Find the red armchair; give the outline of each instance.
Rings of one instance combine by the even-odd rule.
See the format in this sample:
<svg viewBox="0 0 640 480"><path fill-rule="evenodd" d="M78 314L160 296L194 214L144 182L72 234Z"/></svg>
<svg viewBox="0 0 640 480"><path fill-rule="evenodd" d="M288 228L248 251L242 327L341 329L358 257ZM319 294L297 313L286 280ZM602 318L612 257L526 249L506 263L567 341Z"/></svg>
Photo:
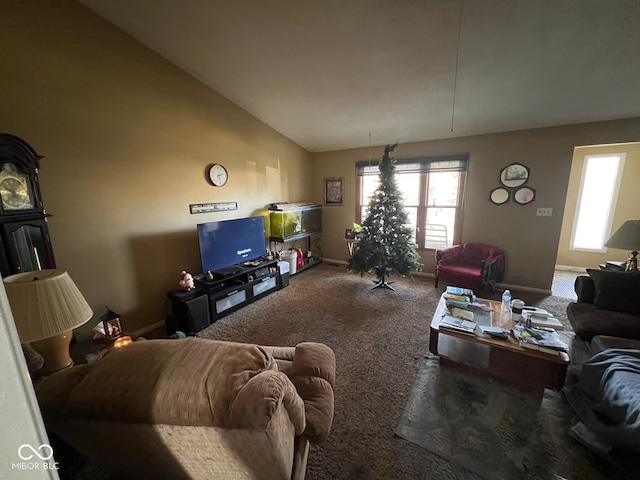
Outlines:
<svg viewBox="0 0 640 480"><path fill-rule="evenodd" d="M502 250L488 245L473 243L466 243L436 250L436 261L435 286L438 287L440 277L450 284L478 291L485 289L494 290L495 284L503 280L505 268L505 254Z"/></svg>

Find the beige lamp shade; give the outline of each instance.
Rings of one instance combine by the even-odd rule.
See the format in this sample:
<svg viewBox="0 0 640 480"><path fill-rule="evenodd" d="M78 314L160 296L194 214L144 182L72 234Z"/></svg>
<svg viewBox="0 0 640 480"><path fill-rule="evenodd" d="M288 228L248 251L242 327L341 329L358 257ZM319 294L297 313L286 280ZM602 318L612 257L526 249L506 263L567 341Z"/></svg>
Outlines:
<svg viewBox="0 0 640 480"><path fill-rule="evenodd" d="M33 342L49 338L71 330L80 326L88 321L93 315L92 310L66 271L53 269L28 272L12 275L4 279L5 288L11 307L19 337L22 343Z"/></svg>
<svg viewBox="0 0 640 480"><path fill-rule="evenodd" d="M618 249L635 251L640 250L640 220L627 220L614 234L605 244L605 247L608 247Z"/></svg>

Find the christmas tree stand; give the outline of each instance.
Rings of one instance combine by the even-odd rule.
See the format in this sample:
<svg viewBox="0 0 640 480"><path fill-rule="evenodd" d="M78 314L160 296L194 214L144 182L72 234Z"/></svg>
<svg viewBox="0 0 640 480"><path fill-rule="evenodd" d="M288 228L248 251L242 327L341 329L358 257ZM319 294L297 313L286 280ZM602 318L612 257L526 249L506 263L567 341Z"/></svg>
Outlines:
<svg viewBox="0 0 640 480"><path fill-rule="evenodd" d="M373 281L377 284L371 289L383 288L390 289L388 290L396 291L392 286L391 288L391 283L395 283L393 282L386 282L385 280L381 280L379 281Z"/></svg>
<svg viewBox="0 0 640 480"><path fill-rule="evenodd" d="M373 280L373 281L376 285L371 289L381 288L385 288L393 291L397 291L392 287L391 288L391 284L396 282L387 282L384 276L383 277L378 279L379 280Z"/></svg>

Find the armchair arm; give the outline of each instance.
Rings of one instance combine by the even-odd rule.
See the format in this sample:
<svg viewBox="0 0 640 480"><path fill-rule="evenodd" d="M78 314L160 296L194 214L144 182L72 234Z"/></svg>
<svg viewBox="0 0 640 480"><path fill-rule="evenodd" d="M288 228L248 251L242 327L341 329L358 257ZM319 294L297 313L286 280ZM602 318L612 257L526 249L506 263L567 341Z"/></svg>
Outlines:
<svg viewBox="0 0 640 480"><path fill-rule="evenodd" d="M328 436L331 428L334 411L334 397L333 386L335 382L335 371L336 365L334 352L324 344L308 342L297 344L291 372L291 379L297 390L298 395L303 398L307 424L304 433L312 443L322 443Z"/></svg>
<svg viewBox="0 0 640 480"><path fill-rule="evenodd" d="M453 246L440 249L437 249L435 253L436 257L436 264L442 263L445 264L455 264L460 263L460 260L463 248L462 245L453 245Z"/></svg>
<svg viewBox="0 0 640 480"><path fill-rule="evenodd" d="M287 376L282 372L266 370L253 377L241 388L230 406L231 425L235 428L243 428L255 430L266 430L278 407L281 403L287 411L290 419L295 428L296 435L302 434L305 429L305 406L302 399L297 393L296 389Z"/></svg>
<svg viewBox="0 0 640 480"><path fill-rule="evenodd" d="M586 275L577 276L574 284L574 288L577 295L577 303L593 303L595 298L595 284L593 280L590 276Z"/></svg>
<svg viewBox="0 0 640 480"><path fill-rule="evenodd" d="M497 260L494 256L489 258L481 261L480 270L480 283L481 287L489 285L492 291L494 287L496 282L497 268Z"/></svg>
<svg viewBox="0 0 640 480"><path fill-rule="evenodd" d="M499 252L494 254L492 258L494 258L496 262L496 266L495 279L496 282L502 282L504 277L506 262L506 258L504 252Z"/></svg>

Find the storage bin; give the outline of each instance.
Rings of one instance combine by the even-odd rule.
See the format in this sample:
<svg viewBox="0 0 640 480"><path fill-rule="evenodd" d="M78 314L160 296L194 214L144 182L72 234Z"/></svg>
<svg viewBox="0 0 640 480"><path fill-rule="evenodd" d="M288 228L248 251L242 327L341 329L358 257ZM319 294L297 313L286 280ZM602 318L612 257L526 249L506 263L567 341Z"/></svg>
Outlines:
<svg viewBox="0 0 640 480"><path fill-rule="evenodd" d="M281 260L288 262L289 266L289 271L290 275L294 275L297 270L297 255L295 251L288 250L280 252L280 256Z"/></svg>

